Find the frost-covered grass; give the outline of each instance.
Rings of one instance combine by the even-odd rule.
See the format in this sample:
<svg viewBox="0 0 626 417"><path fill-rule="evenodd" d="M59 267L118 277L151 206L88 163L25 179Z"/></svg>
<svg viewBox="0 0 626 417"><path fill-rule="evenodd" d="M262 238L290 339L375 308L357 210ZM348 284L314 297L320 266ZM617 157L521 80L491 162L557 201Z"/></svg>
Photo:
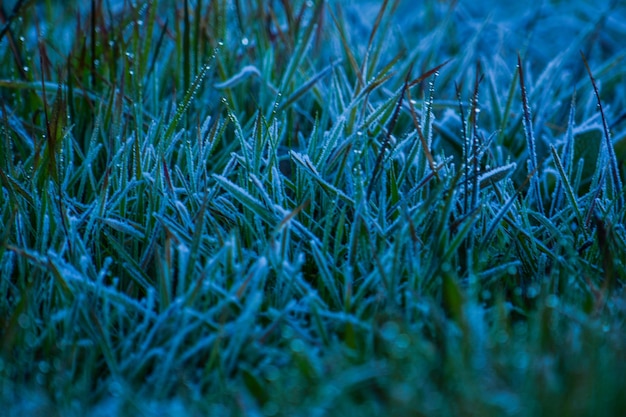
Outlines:
<svg viewBox="0 0 626 417"><path fill-rule="evenodd" d="M474 2L466 1L263 1L247 0L40 2L17 0L2 3L0 51L0 411L1 416L233 415L617 416L626 409L626 248L624 179L626 151L626 5L617 1Z"/></svg>

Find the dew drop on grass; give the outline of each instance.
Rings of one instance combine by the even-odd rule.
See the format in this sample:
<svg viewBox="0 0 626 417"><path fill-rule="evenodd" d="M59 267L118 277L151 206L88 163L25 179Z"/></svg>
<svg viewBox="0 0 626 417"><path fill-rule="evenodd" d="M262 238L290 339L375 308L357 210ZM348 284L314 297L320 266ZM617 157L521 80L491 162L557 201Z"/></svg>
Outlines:
<svg viewBox="0 0 626 417"><path fill-rule="evenodd" d="M26 335L25 340L26 345L30 348L32 348L36 346L38 342L37 339L37 338L32 332L28 332Z"/></svg>
<svg viewBox="0 0 626 417"><path fill-rule="evenodd" d="M413 399L414 395L414 388L410 384L404 383L399 384L395 384L392 388L391 394L394 400L398 401L402 403L409 403Z"/></svg>
<svg viewBox="0 0 626 417"><path fill-rule="evenodd" d="M241 40L241 44L244 46L247 46L249 43L249 39L247 37L243 37Z"/></svg>
<svg viewBox="0 0 626 417"><path fill-rule="evenodd" d="M109 386L109 390L110 394L114 397L118 397L122 394L123 390L123 388L121 384L117 381L113 381Z"/></svg>
<svg viewBox="0 0 626 417"><path fill-rule="evenodd" d="M394 353L398 356L403 356L406 354L409 347L411 343L410 339L408 335L404 333L398 335L393 346Z"/></svg>
<svg viewBox="0 0 626 417"><path fill-rule="evenodd" d="M50 370L50 365L48 362L44 361L40 361L38 365L39 370L44 374L48 373Z"/></svg>
<svg viewBox="0 0 626 417"><path fill-rule="evenodd" d="M270 365L265 368L264 375L265 379L269 381L273 381L277 380L280 376L280 372L278 368L272 365Z"/></svg>
<svg viewBox="0 0 626 417"><path fill-rule="evenodd" d="M553 294L552 294L547 297L545 302L546 306L550 308L554 308L558 307L559 303L559 300L557 296Z"/></svg>
<svg viewBox="0 0 626 417"><path fill-rule="evenodd" d="M509 340L509 336L507 331L500 329L502 330L498 330L495 335L495 341L499 344L504 344Z"/></svg>
<svg viewBox="0 0 626 417"><path fill-rule="evenodd" d="M400 330L398 324L392 321L389 321L383 324L381 331L381 336L382 334L383 338L389 341L393 341L398 335Z"/></svg>
<svg viewBox="0 0 626 417"><path fill-rule="evenodd" d="M26 329L29 327L30 321L28 315L21 313L18 318L18 322L21 328Z"/></svg>
<svg viewBox="0 0 626 417"><path fill-rule="evenodd" d="M304 343L301 339L295 339L291 341L290 345L291 351L297 354L297 353L301 353L305 351L306 347Z"/></svg>

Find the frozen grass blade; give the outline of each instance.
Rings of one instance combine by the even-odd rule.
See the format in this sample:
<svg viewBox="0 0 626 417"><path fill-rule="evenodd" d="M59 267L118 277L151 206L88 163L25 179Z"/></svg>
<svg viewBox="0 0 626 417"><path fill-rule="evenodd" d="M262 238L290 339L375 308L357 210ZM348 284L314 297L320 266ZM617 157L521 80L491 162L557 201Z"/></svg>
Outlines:
<svg viewBox="0 0 626 417"><path fill-rule="evenodd" d="M528 168L530 172L534 172L538 170L538 166L535 140L533 127L524 79L523 65L522 64L521 57L518 53L518 69L522 101L523 119L524 131L528 148L529 157L528 164ZM543 203L537 177L533 177L530 181L530 185L533 197L534 198L540 212L543 212Z"/></svg>
<svg viewBox="0 0 626 417"><path fill-rule="evenodd" d="M251 195L244 189L228 180L228 179L220 175L214 175L214 177L220 186L230 193L234 198L268 224L273 226L276 220L276 218L272 210L267 207L262 202Z"/></svg>
<svg viewBox="0 0 626 417"><path fill-rule="evenodd" d="M365 81L362 72L359 66L352 50L347 39L345 26L341 24L342 20L338 19L334 12L329 7L329 13L334 23L338 33L342 46L342 50L346 55L351 68L357 76L358 86L365 86Z"/></svg>
<svg viewBox="0 0 626 417"><path fill-rule="evenodd" d="M624 205L623 200L624 196L622 190L622 183L619 174L619 169L612 140L611 139L608 123L605 116L603 107L598 88L589 65L585 56L581 50L581 56L593 87L594 93L597 100L597 107L600 113L601 117L605 142L603 149L606 153L608 161L610 176L609 174L611 192L610 197L617 200L617 211L621 210ZM604 163L604 158L598 160L601 167ZM604 155L602 151L600 155Z"/></svg>
<svg viewBox="0 0 626 417"><path fill-rule="evenodd" d="M313 15L308 25L304 31L296 46L279 85L279 90L283 95L290 91L289 85L292 81L297 68L302 64L305 55L310 46L314 30L319 21L321 14L324 9L324 1L317 1L314 7Z"/></svg>
<svg viewBox="0 0 626 417"><path fill-rule="evenodd" d="M480 84L483 80L483 76L480 72L480 66L477 64L472 98L470 108L470 113L466 135L466 140L470 141L465 146L466 151L470 151L465 155L471 155L471 160L466 158L466 163L471 163L472 174L471 178L472 180L470 210L474 210L478 206L479 192L479 181L481 160L481 152L482 144L478 132L478 115L480 110L478 101L479 89Z"/></svg>
<svg viewBox="0 0 626 417"><path fill-rule="evenodd" d="M563 151L562 152L564 164L561 164L561 159L555 162L559 171L563 171L561 177L565 176L569 180L572 176L574 153L574 123L576 96L576 92L575 90L571 100L567 130L565 134ZM564 186L562 180L557 183L552 204L552 213L562 205L563 193L563 188ZM573 194L573 189L571 189L571 181L570 183L570 190Z"/></svg>
<svg viewBox="0 0 626 417"><path fill-rule="evenodd" d="M184 115L192 101L198 92L201 85L205 78L210 67L210 64L205 64L201 69L190 88L187 90L182 102L179 107L178 107L174 116L167 126L161 143L165 146L169 145L171 139L180 121Z"/></svg>
<svg viewBox="0 0 626 417"><path fill-rule="evenodd" d="M341 60L337 60L316 74L298 88L286 99L282 101L276 110L278 112L288 108L302 96L318 83L322 79L328 75L332 70L334 66L338 64Z"/></svg>
<svg viewBox="0 0 626 417"><path fill-rule="evenodd" d="M406 90L407 98L407 102L409 106L410 113L413 124L417 132L422 149L427 159L430 168L437 178L438 178L434 159L431 152L430 145L427 139L424 135L422 126L421 125L412 100L410 90L408 87ZM417 153L417 146L413 145L412 149L409 152L409 161L412 161L415 157ZM400 178L404 178L405 172L404 170L400 173Z"/></svg>
<svg viewBox="0 0 626 417"><path fill-rule="evenodd" d="M582 213L578 205L578 202L570 184L567 173L566 172L554 146L551 147L552 156L558 171L561 184L564 190L565 195L571 206L574 210L579 225L581 226L586 239L587 236L586 229Z"/></svg>
<svg viewBox="0 0 626 417"><path fill-rule="evenodd" d="M366 198L368 200L374 188L377 184L378 178L383 167L384 160L387 154L391 136L397 122L401 110L404 97L408 88L410 71L407 75L404 85L401 91L393 113L386 128L385 136L380 146L370 182L366 192Z"/></svg>

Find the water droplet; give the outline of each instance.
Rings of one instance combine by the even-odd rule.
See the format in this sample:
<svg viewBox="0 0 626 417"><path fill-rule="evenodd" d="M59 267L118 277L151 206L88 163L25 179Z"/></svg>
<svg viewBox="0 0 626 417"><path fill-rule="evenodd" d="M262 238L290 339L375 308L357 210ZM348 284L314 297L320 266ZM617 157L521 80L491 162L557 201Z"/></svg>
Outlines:
<svg viewBox="0 0 626 417"><path fill-rule="evenodd" d="M300 353L305 351L306 347L304 342L300 339L294 339L290 344L290 346L291 350L295 353Z"/></svg>
<svg viewBox="0 0 626 417"><path fill-rule="evenodd" d="M138 26L143 26L144 23L143 20L139 20L136 22Z"/></svg>
<svg viewBox="0 0 626 417"><path fill-rule="evenodd" d="M18 318L18 322L21 328L25 329L29 327L29 322L30 324L29 317L25 314L20 314Z"/></svg>
<svg viewBox="0 0 626 417"><path fill-rule="evenodd" d="M243 37L241 40L241 44L244 46L247 46L249 43L249 39L247 37Z"/></svg>
<svg viewBox="0 0 626 417"><path fill-rule="evenodd" d="M409 346L411 342L409 337L407 334L403 333L396 338L395 344L395 348L398 350L406 350Z"/></svg>
<svg viewBox="0 0 626 417"><path fill-rule="evenodd" d="M23 69L24 72L28 72L30 70L28 66L24 66Z"/></svg>
<svg viewBox="0 0 626 417"><path fill-rule="evenodd" d="M44 361L40 361L38 365L40 371L45 374L46 372L47 374L50 370L50 365L48 362Z"/></svg>
<svg viewBox="0 0 626 417"><path fill-rule="evenodd" d="M109 386L109 390L110 394L114 397L118 397L122 394L123 389L122 385L118 382L117 381L113 381Z"/></svg>
<svg viewBox="0 0 626 417"><path fill-rule="evenodd" d="M383 326L381 330L381 334L383 338L390 341L395 339L399 333L400 329L397 323L396 323L392 321L387 321Z"/></svg>
<svg viewBox="0 0 626 417"><path fill-rule="evenodd" d="M553 294L550 294L546 299L545 303L547 307L551 308L555 308L558 306L559 302L559 300L557 296Z"/></svg>

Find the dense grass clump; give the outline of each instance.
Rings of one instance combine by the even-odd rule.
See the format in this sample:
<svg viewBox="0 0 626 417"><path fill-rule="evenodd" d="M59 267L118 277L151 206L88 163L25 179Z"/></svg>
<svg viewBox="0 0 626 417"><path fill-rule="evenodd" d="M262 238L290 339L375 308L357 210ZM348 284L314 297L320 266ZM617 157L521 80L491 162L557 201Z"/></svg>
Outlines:
<svg viewBox="0 0 626 417"><path fill-rule="evenodd" d="M452 1L256 1L186 0L175 3L151 1L32 2L17 0L0 5L0 393L1 415L344 415L617 416L626 409L626 246L624 182L626 150L625 6L620 2L554 1L538 4Z"/></svg>

